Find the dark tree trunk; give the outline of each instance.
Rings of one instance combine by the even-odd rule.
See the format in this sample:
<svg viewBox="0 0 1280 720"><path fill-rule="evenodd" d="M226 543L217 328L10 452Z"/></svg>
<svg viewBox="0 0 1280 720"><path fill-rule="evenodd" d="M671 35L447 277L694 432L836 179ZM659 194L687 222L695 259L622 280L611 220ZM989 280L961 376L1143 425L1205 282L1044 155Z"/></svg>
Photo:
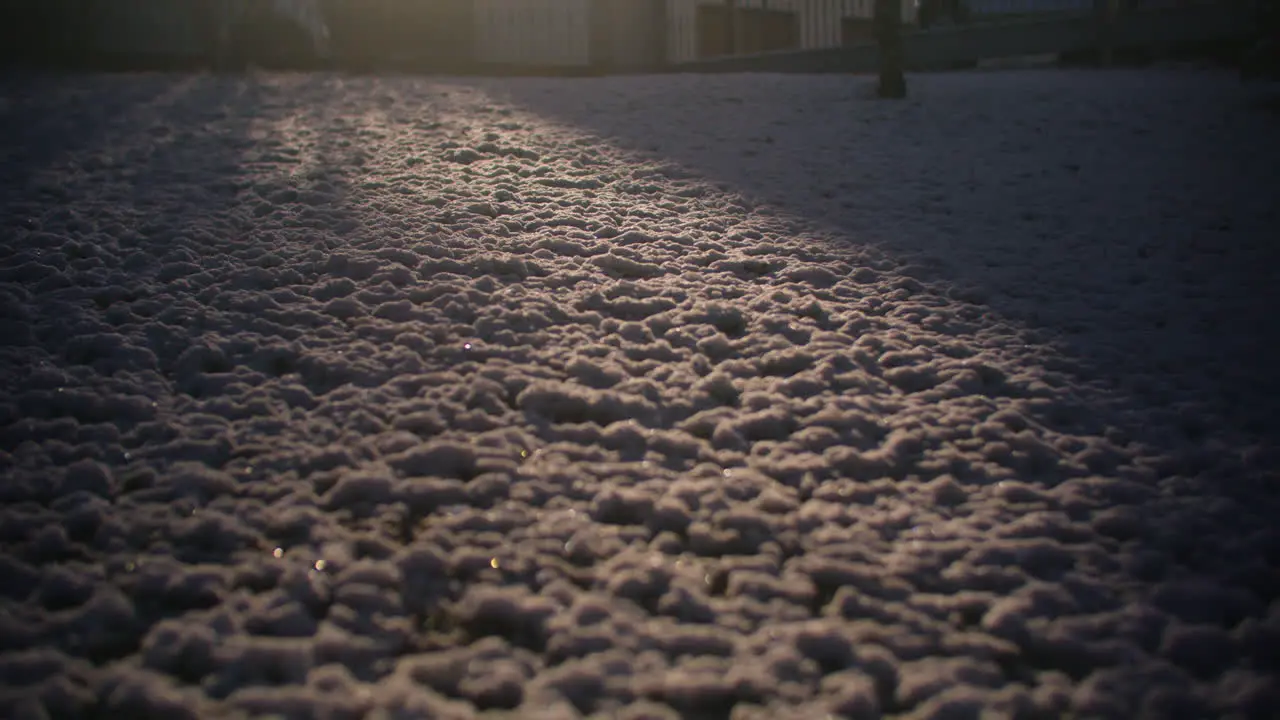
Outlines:
<svg viewBox="0 0 1280 720"><path fill-rule="evenodd" d="M879 49L879 81L877 93L880 98L904 98L907 93L905 77L905 54L902 36L901 7L899 0L875 0L874 13L875 32Z"/></svg>

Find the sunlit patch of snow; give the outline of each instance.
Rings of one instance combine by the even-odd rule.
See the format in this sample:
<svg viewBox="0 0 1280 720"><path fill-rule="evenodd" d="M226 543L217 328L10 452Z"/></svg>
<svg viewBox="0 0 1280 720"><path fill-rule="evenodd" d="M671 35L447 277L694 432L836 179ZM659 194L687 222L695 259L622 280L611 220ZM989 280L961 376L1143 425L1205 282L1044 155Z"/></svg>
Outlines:
<svg viewBox="0 0 1280 720"><path fill-rule="evenodd" d="M316 75L65 77L9 111L51 125L0 140L31 171L0 176L7 242L0 252L0 715L447 717L903 717L1266 716L1275 705L1276 615L1275 445L1266 424L1269 334L1255 305L1266 295L1276 146L1243 96L1214 74L964 73L913 80L916 105L869 102L852 79L752 76L480 81Z"/></svg>

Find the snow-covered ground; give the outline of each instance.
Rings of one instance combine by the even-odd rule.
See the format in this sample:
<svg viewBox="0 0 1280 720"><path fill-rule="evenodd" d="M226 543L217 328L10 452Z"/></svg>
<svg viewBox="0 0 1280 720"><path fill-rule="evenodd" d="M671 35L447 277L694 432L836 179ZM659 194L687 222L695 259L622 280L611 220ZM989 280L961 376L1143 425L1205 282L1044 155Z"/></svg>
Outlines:
<svg viewBox="0 0 1280 720"><path fill-rule="evenodd" d="M470 718L972 718L1273 718L1280 707L1280 503L1276 499L1279 132L1274 106L1218 71L966 73L913 78L908 102L871 101L871 78L741 75L558 80L194 76L4 77L0 107L0 718Z"/></svg>

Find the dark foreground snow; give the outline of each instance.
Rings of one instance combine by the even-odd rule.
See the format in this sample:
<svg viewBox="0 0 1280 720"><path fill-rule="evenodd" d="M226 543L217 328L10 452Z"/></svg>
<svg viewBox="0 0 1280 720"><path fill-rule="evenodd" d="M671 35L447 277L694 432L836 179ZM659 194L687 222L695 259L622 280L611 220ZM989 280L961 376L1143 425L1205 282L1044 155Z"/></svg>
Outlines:
<svg viewBox="0 0 1280 720"><path fill-rule="evenodd" d="M4 78L0 107L0 474L0 718L470 718L972 718L1273 718L1280 707L1280 507L1276 492L1278 117L1258 95L1211 71L1154 71L977 73L915 78L907 103L868 101L869 79L751 76L479 81L301 76Z"/></svg>

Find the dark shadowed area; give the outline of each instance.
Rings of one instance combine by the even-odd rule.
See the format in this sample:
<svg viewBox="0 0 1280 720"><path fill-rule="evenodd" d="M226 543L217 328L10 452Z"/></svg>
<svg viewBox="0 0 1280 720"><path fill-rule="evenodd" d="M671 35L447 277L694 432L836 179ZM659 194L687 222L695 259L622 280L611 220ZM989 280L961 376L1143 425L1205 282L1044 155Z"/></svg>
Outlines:
<svg viewBox="0 0 1280 720"><path fill-rule="evenodd" d="M1274 398L1280 394L1270 358L1280 348L1279 327L1269 318L1279 304L1278 245L1271 239L1277 208L1266 199L1280 186L1280 142L1264 109L1270 91L1240 86L1224 71L1150 70L1098 75L1077 70L923 76L920 94L903 107L867 103L868 79L836 77L804 80L772 75L715 84L712 96L706 78L657 78L562 82L548 79L515 84L479 81L477 86L535 113L665 163L669 162L838 234L844 242L879 246L897 260L910 276L985 307L1058 349L1084 382L1102 382L1108 391L1135 395L1135 405L1163 415L1182 402L1193 402L1202 421L1277 438ZM1195 444L1202 438L1195 430L1173 442ZM1212 422L1204 409L1224 417Z"/></svg>

